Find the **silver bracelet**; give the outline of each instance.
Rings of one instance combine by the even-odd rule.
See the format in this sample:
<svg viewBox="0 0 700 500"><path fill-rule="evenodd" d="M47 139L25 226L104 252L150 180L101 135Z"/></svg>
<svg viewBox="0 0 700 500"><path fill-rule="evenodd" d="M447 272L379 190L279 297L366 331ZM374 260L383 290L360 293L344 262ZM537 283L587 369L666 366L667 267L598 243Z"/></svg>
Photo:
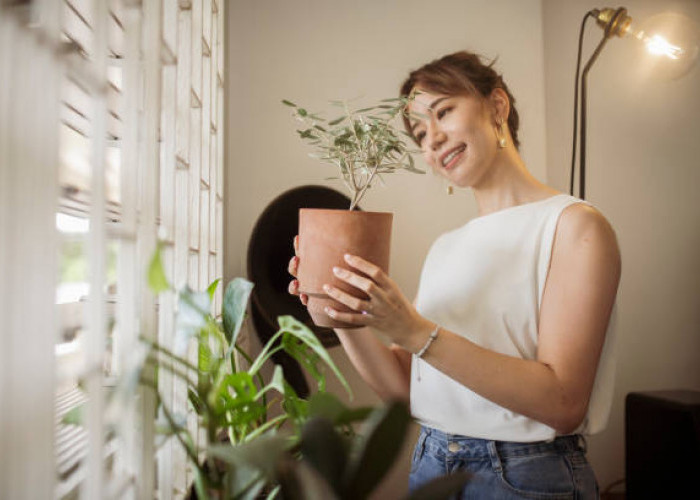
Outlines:
<svg viewBox="0 0 700 500"><path fill-rule="evenodd" d="M429 337L424 345L416 354L417 358L422 358L422 357L436 338L438 334L440 327L439 325L436 325L434 329L431 333Z"/></svg>

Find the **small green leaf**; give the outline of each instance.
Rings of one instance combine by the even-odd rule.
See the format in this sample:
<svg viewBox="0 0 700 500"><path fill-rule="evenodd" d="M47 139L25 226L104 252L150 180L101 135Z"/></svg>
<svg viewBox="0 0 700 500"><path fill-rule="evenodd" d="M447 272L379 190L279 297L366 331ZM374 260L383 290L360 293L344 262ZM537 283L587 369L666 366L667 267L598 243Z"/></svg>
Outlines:
<svg viewBox="0 0 700 500"><path fill-rule="evenodd" d="M152 291L157 294L169 290L171 287L165 275L161 255L162 243L159 242L150 262L148 270L148 284Z"/></svg>
<svg viewBox="0 0 700 500"><path fill-rule="evenodd" d="M195 411L198 415L202 415L204 408L204 404L202 400L196 392L192 388L188 388L188 398L193 407Z"/></svg>
<svg viewBox="0 0 700 500"><path fill-rule="evenodd" d="M300 116L304 117L308 115L308 112L303 108L297 108L297 112Z"/></svg>
<svg viewBox="0 0 700 500"><path fill-rule="evenodd" d="M211 283L207 289L207 292L209 296L210 300L212 300L213 301L215 293L219 283L222 279L218 278L216 280Z"/></svg>
<svg viewBox="0 0 700 500"><path fill-rule="evenodd" d="M245 315L246 308L254 285L249 281L243 278L236 278L228 284L224 295L223 306L223 323L227 341L232 346L236 343Z"/></svg>
<svg viewBox="0 0 700 500"><path fill-rule="evenodd" d="M61 422L64 424L82 426L84 425L83 417L84 409L87 403L83 403L79 405L72 408L62 417Z"/></svg>
<svg viewBox="0 0 700 500"><path fill-rule="evenodd" d="M347 117L346 116L342 116L328 122L329 127L330 126L333 126L339 124L344 121Z"/></svg>
<svg viewBox="0 0 700 500"><path fill-rule="evenodd" d="M291 107L297 107L297 105L290 101L283 99L282 102L284 104Z"/></svg>

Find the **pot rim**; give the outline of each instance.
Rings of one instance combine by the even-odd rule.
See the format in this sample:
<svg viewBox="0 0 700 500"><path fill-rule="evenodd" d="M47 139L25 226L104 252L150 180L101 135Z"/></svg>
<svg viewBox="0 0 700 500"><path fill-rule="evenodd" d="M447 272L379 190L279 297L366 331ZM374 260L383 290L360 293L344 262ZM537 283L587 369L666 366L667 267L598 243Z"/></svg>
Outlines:
<svg viewBox="0 0 700 500"><path fill-rule="evenodd" d="M312 212L326 212L339 215L340 213L353 214L352 216L361 216L359 215L368 216L393 215L393 212L383 212L369 211L359 210L339 209L333 209L311 208L300 208L299 211L300 214L305 211Z"/></svg>

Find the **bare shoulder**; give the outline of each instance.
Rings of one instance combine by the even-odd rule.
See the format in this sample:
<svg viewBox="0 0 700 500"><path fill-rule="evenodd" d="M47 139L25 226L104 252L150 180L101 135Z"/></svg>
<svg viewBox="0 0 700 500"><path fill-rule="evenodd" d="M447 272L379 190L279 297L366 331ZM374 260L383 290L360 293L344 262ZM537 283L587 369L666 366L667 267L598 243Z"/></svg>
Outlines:
<svg viewBox="0 0 700 500"><path fill-rule="evenodd" d="M599 250L619 257L619 246L614 228L605 216L596 208L584 203L574 203L564 209L560 217L555 236L556 243L555 248L568 249L584 246L591 246Z"/></svg>
<svg viewBox="0 0 700 500"><path fill-rule="evenodd" d="M565 208L562 213L560 219L560 229L592 229L596 227L600 229L614 232L612 226L604 215L596 208L588 204L587 203L574 203Z"/></svg>

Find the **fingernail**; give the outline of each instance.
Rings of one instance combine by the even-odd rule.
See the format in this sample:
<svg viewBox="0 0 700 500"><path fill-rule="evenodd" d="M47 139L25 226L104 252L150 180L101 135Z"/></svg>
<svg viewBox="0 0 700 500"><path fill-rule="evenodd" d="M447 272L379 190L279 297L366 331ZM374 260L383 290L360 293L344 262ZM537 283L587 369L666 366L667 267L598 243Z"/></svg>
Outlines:
<svg viewBox="0 0 700 500"><path fill-rule="evenodd" d="M326 284L324 284L323 287L322 287L325 292L329 293L330 291L330 286Z"/></svg>
<svg viewBox="0 0 700 500"><path fill-rule="evenodd" d="M337 267L333 267L333 269L332 269L334 274L339 275L341 271L341 268Z"/></svg>
<svg viewBox="0 0 700 500"><path fill-rule="evenodd" d="M344 254L344 259L349 262L351 261L352 257L352 255L348 254Z"/></svg>
<svg viewBox="0 0 700 500"><path fill-rule="evenodd" d="M334 310L333 310L329 307L325 307L324 310L329 316L333 316L335 314Z"/></svg>

